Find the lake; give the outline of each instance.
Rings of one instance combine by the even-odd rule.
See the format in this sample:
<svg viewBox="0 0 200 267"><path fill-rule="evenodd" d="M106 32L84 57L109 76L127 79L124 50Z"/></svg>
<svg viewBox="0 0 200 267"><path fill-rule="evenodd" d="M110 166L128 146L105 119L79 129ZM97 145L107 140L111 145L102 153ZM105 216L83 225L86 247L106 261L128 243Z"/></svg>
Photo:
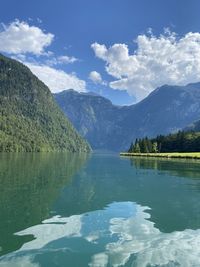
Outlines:
<svg viewBox="0 0 200 267"><path fill-rule="evenodd" d="M178 267L200 267L200 161L179 160L132 158L120 158L118 154L104 153L85 155L79 155L62 153L8 154L0 154L0 267L56 267L116 267L120 266L141 267Z"/></svg>

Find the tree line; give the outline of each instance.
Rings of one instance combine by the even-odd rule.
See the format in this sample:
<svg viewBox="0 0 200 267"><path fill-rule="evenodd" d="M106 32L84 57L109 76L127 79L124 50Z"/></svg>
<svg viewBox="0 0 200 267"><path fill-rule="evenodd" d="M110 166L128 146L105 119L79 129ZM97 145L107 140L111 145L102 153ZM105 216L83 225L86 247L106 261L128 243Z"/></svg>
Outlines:
<svg viewBox="0 0 200 267"><path fill-rule="evenodd" d="M165 135L159 135L155 138L150 139L147 137L139 139L136 139L135 142L132 142L128 151L128 152L135 153L155 153L176 152L200 152L200 132L196 132L192 131L190 132L180 131L176 133L163 136Z"/></svg>

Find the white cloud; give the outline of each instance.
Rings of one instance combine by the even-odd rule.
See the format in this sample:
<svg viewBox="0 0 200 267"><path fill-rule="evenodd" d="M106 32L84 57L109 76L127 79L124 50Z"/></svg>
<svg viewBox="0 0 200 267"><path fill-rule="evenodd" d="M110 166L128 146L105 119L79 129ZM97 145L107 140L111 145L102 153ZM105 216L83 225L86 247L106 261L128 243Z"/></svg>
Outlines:
<svg viewBox="0 0 200 267"><path fill-rule="evenodd" d="M51 57L51 58L46 60L46 64L50 66L60 65L67 64L71 64L77 61L78 61L78 59L72 56L72 57L65 55L66 56Z"/></svg>
<svg viewBox="0 0 200 267"><path fill-rule="evenodd" d="M33 63L24 62L24 64L28 66L35 75L48 86L53 93L58 92L69 89L73 89L78 91L81 92L85 92L86 90L86 83L85 81L80 79L74 74L69 74L60 69L56 69L46 65L40 65Z"/></svg>
<svg viewBox="0 0 200 267"><path fill-rule="evenodd" d="M59 63L73 63L77 61L78 59L74 57L64 56L59 56L57 59Z"/></svg>
<svg viewBox="0 0 200 267"><path fill-rule="evenodd" d="M8 25L6 25L2 24L3 28L0 32L0 51L2 52L16 54L33 53L31 54L39 55L43 54L46 47L50 45L53 41L54 35L50 33L46 33L39 28L35 26L31 26L26 22L15 20L15 21Z"/></svg>
<svg viewBox="0 0 200 267"><path fill-rule="evenodd" d="M82 92L86 91L86 82L80 79L73 73L67 73L61 69L54 68L54 66L73 63L79 59L72 56L63 55L59 56L55 55L52 51L47 51L47 47L51 44L54 38L54 35L50 33L46 33L41 29L35 26L30 26L27 22L16 20L8 25L1 24L2 28L0 31L0 52L4 52L10 54L12 58L20 61L29 67L33 73L49 87L52 92L57 92L68 89L73 89Z"/></svg>
<svg viewBox="0 0 200 267"><path fill-rule="evenodd" d="M108 48L104 45L93 43L91 46L94 51L96 56L106 62L106 72L116 79L110 83L110 87L114 89L126 90L131 95L135 96L137 100L140 100L146 96L157 87L167 84L172 85L185 85L192 82L196 82L200 80L200 33L194 33L190 32L181 38L177 38L176 34L165 30L164 34L157 37L150 35L139 35L136 40L137 48L131 55L128 46L125 44L115 44Z"/></svg>
<svg viewBox="0 0 200 267"><path fill-rule="evenodd" d="M105 85L106 84L105 80L104 82L101 76L101 74L96 71L91 71L89 75L89 79L94 82L94 83L99 84Z"/></svg>
<svg viewBox="0 0 200 267"><path fill-rule="evenodd" d="M43 22L40 18L37 18L37 22L40 24Z"/></svg>

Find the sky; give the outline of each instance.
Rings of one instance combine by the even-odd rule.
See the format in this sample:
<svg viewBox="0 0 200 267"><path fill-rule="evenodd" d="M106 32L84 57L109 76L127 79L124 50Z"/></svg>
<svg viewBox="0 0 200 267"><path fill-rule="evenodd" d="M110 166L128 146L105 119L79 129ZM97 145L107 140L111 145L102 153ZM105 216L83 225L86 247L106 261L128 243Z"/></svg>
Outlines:
<svg viewBox="0 0 200 267"><path fill-rule="evenodd" d="M94 92L108 98L116 105L129 105L142 100L155 89L165 84L174 85L185 85L189 83L200 81L200 18L199 14L200 0L60 0L28 0L1 0L0 31L0 53L19 60L28 66L35 75L45 83L53 93L69 89L73 89L80 92Z"/></svg>

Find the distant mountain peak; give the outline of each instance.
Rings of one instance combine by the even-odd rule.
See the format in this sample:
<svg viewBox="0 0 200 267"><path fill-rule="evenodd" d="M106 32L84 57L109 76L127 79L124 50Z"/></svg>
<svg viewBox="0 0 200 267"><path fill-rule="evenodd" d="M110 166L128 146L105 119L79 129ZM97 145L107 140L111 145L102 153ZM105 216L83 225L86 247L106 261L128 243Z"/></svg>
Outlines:
<svg viewBox="0 0 200 267"><path fill-rule="evenodd" d="M109 99L94 92L79 92L73 89L67 89L69 90L65 90L57 93L54 93L54 95L57 99L57 96L67 97L70 96L80 97L84 97L84 99L90 99L88 98L96 99L98 101L103 101L108 102L112 105L113 105L111 101Z"/></svg>
<svg viewBox="0 0 200 267"><path fill-rule="evenodd" d="M129 106L115 106L109 100L104 97L91 95L87 93L75 93L68 91L64 98L62 94L55 94L56 100L64 112L74 124L77 130L87 139L94 149L123 150L127 150L131 142L138 138L148 136L153 137L159 134L167 134L182 129L194 121L200 119L200 83L194 83L186 86L176 86L164 85L156 89L152 93L139 103Z"/></svg>
<svg viewBox="0 0 200 267"><path fill-rule="evenodd" d="M56 94L64 94L71 93L83 95L99 96L100 96L98 93L90 91L88 92L80 92L76 90L71 88L72 89L67 89L57 93L53 93Z"/></svg>

